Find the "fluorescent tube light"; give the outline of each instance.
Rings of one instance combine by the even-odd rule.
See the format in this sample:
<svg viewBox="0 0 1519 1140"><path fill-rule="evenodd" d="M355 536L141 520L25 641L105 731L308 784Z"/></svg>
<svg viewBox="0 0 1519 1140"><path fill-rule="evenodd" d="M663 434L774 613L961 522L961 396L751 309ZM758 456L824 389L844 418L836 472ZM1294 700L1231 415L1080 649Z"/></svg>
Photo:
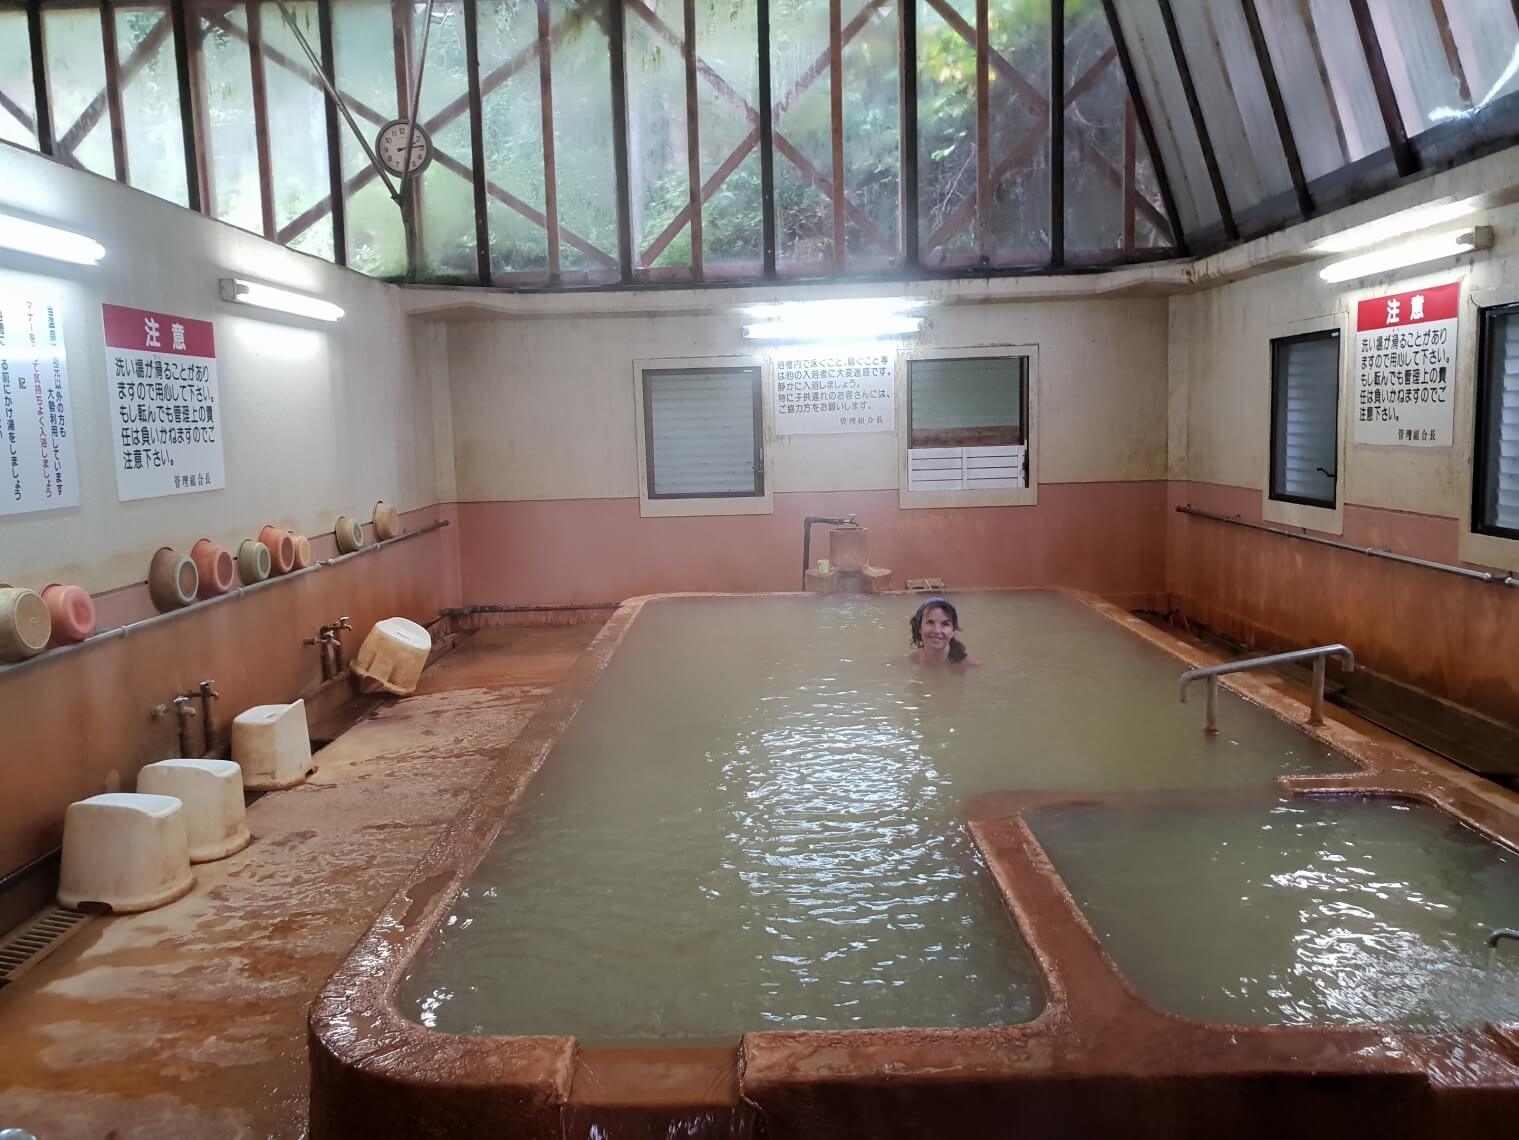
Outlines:
<svg viewBox="0 0 1519 1140"><path fill-rule="evenodd" d="M838 299L803 302L792 302L753 306L742 310L748 315L759 319L757 323L746 325L743 333L748 339L775 341L858 341L911 335L921 330L921 316L910 315L910 311L923 305L922 301L898 299Z"/></svg>
<svg viewBox="0 0 1519 1140"><path fill-rule="evenodd" d="M80 234L5 214L0 214L0 247L36 256L83 265L95 265L105 256L106 250L100 243Z"/></svg>
<svg viewBox="0 0 1519 1140"><path fill-rule="evenodd" d="M336 321L344 316L344 310L335 304L311 296L264 284L233 278L226 278L219 281L222 300L245 304L294 315L325 321Z"/></svg>
<svg viewBox="0 0 1519 1140"><path fill-rule="evenodd" d="M1492 243L1491 228L1483 226L1413 239L1379 250L1331 263L1320 271L1321 280L1333 283L1363 278L1402 268L1431 262L1490 247Z"/></svg>
<svg viewBox="0 0 1519 1140"><path fill-rule="evenodd" d="M1462 218L1474 212L1479 206L1476 198L1453 202L1439 203L1413 208L1328 236L1308 246L1308 252L1315 254L1343 253L1372 246L1399 236Z"/></svg>

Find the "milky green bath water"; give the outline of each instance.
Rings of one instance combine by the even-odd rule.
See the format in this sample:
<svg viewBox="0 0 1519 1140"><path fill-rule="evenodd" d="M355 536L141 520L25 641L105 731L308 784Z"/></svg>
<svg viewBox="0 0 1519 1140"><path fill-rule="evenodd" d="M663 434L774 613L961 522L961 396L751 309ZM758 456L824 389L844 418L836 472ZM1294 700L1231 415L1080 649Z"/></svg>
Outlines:
<svg viewBox="0 0 1519 1140"><path fill-rule="evenodd" d="M1041 980L961 822L964 800L995 789L1132 790L1266 785L1277 774L1348 771L1350 764L1268 713L1222 693L1219 738L1203 736L1201 703L1177 703L1179 661L1077 603L1055 594L1023 593L959 598L965 640L986 665L969 671L919 670L907 664L907 618L920 599L673 599L646 606L401 989L401 1007L429 1026L464 1034L575 1034L588 1043L729 1040L751 1030L999 1025L1029 1021L1045 1004Z"/></svg>

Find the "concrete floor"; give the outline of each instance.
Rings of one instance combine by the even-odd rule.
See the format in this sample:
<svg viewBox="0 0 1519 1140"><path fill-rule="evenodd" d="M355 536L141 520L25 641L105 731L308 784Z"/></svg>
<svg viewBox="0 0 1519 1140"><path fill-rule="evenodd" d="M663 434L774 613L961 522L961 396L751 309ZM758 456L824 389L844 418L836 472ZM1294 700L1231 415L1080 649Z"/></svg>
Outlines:
<svg viewBox="0 0 1519 1140"><path fill-rule="evenodd" d="M234 857L196 867L197 886L185 899L148 914L96 919L16 983L0 989L0 1128L24 1127L44 1140L295 1138L307 1135L306 1013L311 1000L424 851L597 632L598 624L489 630L474 635L428 670L415 696L387 703L318 753L319 770L305 786L268 794L248 808L254 844Z"/></svg>

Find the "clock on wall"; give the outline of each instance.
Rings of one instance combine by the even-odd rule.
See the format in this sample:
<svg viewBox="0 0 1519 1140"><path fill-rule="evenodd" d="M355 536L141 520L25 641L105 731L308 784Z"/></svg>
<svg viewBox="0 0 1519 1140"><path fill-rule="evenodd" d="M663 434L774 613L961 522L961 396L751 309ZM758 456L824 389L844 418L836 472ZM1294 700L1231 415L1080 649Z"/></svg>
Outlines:
<svg viewBox="0 0 1519 1140"><path fill-rule="evenodd" d="M401 176L408 171L414 175L420 173L430 162L433 156L432 140L421 124L410 124L404 120L393 120L382 127L377 135L376 150L382 165L392 174ZM411 138L410 162L405 161L408 131L414 132Z"/></svg>

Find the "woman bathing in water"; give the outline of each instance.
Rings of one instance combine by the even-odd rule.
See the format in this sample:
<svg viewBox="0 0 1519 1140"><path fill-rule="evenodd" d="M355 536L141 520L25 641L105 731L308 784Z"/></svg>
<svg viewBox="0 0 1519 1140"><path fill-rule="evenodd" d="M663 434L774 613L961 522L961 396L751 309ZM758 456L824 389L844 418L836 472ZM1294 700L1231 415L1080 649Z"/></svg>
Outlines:
<svg viewBox="0 0 1519 1140"><path fill-rule="evenodd" d="M909 657L910 663L923 665L979 666L982 662L970 656L966 647L955 635L959 629L957 612L953 604L943 597L932 597L923 602L910 619L911 643L915 648Z"/></svg>

